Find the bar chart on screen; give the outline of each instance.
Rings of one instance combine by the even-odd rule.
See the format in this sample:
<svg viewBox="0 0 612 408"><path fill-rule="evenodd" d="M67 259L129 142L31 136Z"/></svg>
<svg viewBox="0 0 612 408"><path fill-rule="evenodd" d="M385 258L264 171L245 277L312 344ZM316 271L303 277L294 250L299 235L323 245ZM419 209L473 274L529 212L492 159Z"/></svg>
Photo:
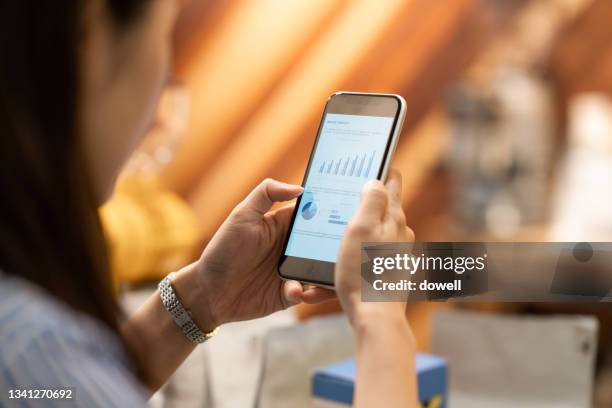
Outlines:
<svg viewBox="0 0 612 408"><path fill-rule="evenodd" d="M368 180L377 178L379 172L393 122L393 117L385 117L328 113L325 118L304 183L305 190L300 200L298 210L285 253L291 256L334 262L336 258L341 239L347 226L358 207L363 186Z"/></svg>
<svg viewBox="0 0 612 408"><path fill-rule="evenodd" d="M372 151L368 154L366 153L360 154L348 155L345 157L339 157L321 161L317 166L317 174L322 175L338 176L343 177L373 178L372 171L372 166L374 162L376 151Z"/></svg>

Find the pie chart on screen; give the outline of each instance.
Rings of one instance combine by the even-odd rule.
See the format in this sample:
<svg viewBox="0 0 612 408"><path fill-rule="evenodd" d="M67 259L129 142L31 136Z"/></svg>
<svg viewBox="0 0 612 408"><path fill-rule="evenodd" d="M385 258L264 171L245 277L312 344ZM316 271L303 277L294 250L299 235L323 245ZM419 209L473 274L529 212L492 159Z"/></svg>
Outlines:
<svg viewBox="0 0 612 408"><path fill-rule="evenodd" d="M315 203L313 198L312 193L306 193L304 197L304 203L301 209L301 213L302 217L306 220L310 220L311 219L316 215L317 211L317 207Z"/></svg>

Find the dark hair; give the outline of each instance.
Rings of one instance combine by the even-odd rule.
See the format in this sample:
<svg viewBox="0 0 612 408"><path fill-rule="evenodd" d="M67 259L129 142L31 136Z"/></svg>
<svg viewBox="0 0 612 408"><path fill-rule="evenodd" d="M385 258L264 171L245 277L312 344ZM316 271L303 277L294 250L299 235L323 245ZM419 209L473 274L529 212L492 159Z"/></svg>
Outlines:
<svg viewBox="0 0 612 408"><path fill-rule="evenodd" d="M79 49L87 28L82 26L83 1L54 1L20 0L0 2L0 18L3 33L0 37L0 174L0 269L7 274L19 276L38 285L73 308L94 317L118 333L119 309L113 293L104 239L97 211L97 206L82 154L81 138L78 134ZM125 26L136 16L144 0L107 0L108 10L118 26Z"/></svg>

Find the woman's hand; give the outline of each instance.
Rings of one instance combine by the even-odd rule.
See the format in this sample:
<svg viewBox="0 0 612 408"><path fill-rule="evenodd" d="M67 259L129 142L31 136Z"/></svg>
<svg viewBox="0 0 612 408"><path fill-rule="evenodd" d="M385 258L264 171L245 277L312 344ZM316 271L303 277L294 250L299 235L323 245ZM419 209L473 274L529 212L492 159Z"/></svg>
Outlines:
<svg viewBox="0 0 612 408"><path fill-rule="evenodd" d="M335 296L333 291L312 287L305 290L298 281L284 281L279 277L277 267L293 210L293 204L270 212L273 203L295 199L303 191L302 187L268 179L258 185L231 213L206 247L200 259L194 266L197 270L197 284L200 290L199 302L205 302L213 325L217 326L224 323L261 317L301 302L316 303L329 299Z"/></svg>
<svg viewBox="0 0 612 408"><path fill-rule="evenodd" d="M181 269L172 279L172 285L183 306L190 311L192 318L202 331L209 332L223 323L260 317L303 301L310 303L319 302L335 296L334 292L318 288L303 289L302 285L295 281L282 281L277 272L277 264L291 217L293 206L287 206L270 212L273 202L292 200L301 193L303 188L267 179L259 185L232 212L211 240L198 261ZM152 379L152 389L156 389L164 383L195 347L178 326L161 302L160 295L156 291L122 327L123 334L146 364Z"/></svg>
<svg viewBox="0 0 612 408"><path fill-rule="evenodd" d="M354 328L355 338L356 377L354 399L354 407L384 406L389 407L418 407L415 361L416 342L405 316L405 302L361 302L361 246L363 242L411 242L415 239L412 231L406 227L404 214L401 207L401 175L396 171L391 171L386 186L377 180L367 183L363 190L360 207L348 226L340 250L335 272L335 282L338 296Z"/></svg>
<svg viewBox="0 0 612 408"><path fill-rule="evenodd" d="M402 179L400 173L395 170L391 170L386 185L377 180L371 181L366 184L362 192L360 207L349 223L344 237L342 241L335 271L335 284L338 295L344 309L352 323L359 319L363 314L372 311L386 315L390 313L401 313L403 318L405 304L400 302L361 302L361 246L363 242L414 242L414 234L406 225L405 215L402 209L401 200Z"/></svg>

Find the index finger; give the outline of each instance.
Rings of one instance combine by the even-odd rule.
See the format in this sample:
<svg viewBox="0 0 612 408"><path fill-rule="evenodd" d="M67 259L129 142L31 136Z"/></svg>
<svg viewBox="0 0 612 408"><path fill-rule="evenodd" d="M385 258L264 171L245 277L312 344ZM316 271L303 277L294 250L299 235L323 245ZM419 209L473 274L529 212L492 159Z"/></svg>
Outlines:
<svg viewBox="0 0 612 408"><path fill-rule="evenodd" d="M386 184L389 197L388 208L388 214L391 220L395 221L399 226L405 227L406 221L404 212L402 206L402 177L398 170L392 169L389 174Z"/></svg>
<svg viewBox="0 0 612 408"><path fill-rule="evenodd" d="M374 222L380 222L386 213L388 201L388 195L386 187L378 180L369 180L364 186L361 195L361 201L360 206L355 215L356 218L367 223Z"/></svg>
<svg viewBox="0 0 612 408"><path fill-rule="evenodd" d="M401 205L402 187L402 177L400 172L395 169L391 169L388 175L385 185L387 189L389 200L389 204L394 205Z"/></svg>

